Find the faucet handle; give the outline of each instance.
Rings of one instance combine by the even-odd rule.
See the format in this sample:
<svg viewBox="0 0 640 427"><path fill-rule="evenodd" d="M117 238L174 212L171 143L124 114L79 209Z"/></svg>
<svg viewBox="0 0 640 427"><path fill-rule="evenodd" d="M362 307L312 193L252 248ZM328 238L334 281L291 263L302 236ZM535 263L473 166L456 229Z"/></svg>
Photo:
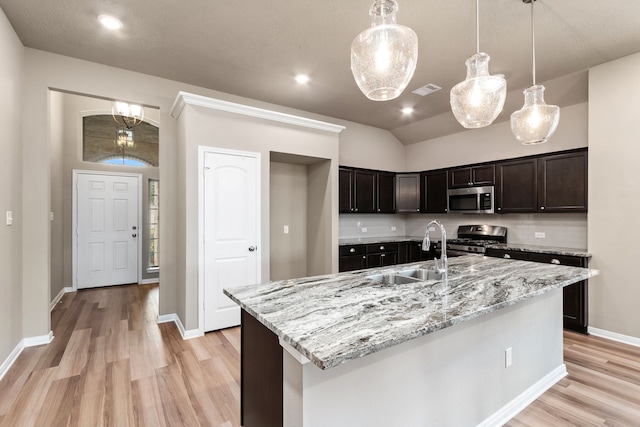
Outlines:
<svg viewBox="0 0 640 427"><path fill-rule="evenodd" d="M427 237L425 237L422 242L422 251L426 251L425 252L430 250L430 239Z"/></svg>

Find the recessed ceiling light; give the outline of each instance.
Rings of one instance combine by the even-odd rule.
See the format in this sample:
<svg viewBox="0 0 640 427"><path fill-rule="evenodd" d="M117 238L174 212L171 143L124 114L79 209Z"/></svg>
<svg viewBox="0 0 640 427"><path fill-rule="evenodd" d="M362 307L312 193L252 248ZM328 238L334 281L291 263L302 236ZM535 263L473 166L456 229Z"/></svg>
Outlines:
<svg viewBox="0 0 640 427"><path fill-rule="evenodd" d="M123 27L123 23L118 19L112 16L108 15L99 15L98 17L98 21L105 27L112 30L117 30L122 28Z"/></svg>
<svg viewBox="0 0 640 427"><path fill-rule="evenodd" d="M408 115L408 114L412 114L414 112L414 108L410 107L406 107L401 110L403 114Z"/></svg>
<svg viewBox="0 0 640 427"><path fill-rule="evenodd" d="M303 74L299 74L295 76L295 81L300 84L304 84L308 83L310 79L308 75Z"/></svg>

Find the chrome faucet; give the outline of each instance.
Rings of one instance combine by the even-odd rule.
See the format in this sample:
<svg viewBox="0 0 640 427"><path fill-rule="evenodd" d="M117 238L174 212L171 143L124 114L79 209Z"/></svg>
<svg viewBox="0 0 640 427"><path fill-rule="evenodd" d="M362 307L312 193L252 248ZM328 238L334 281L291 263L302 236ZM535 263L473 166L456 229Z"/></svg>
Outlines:
<svg viewBox="0 0 640 427"><path fill-rule="evenodd" d="M429 251L430 249L429 228L432 224L436 225L440 228L442 241L441 248L441 267L438 266L438 262L436 258L434 258L435 266L437 272L442 274L442 278L446 283L448 276L447 272L448 270L448 263L446 253L446 231L444 227L441 223L436 220L432 220L427 224L424 238L422 244L422 251Z"/></svg>

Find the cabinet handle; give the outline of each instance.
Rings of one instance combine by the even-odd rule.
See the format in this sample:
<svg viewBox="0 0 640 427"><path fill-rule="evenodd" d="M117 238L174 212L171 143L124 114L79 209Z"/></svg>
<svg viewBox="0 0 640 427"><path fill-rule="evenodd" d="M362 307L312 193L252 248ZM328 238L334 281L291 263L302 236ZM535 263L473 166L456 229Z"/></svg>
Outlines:
<svg viewBox="0 0 640 427"><path fill-rule="evenodd" d="M511 259L511 256L508 254L504 254L503 258L506 259Z"/></svg>
<svg viewBox="0 0 640 427"><path fill-rule="evenodd" d="M350 248L350 252L349 250L350 253L355 253L356 252L355 248Z"/></svg>
<svg viewBox="0 0 640 427"><path fill-rule="evenodd" d="M380 246L380 250L384 250L385 249L384 246Z"/></svg>
<svg viewBox="0 0 640 427"><path fill-rule="evenodd" d="M447 212L448 212L448 208L445 208L444 211Z"/></svg>
<svg viewBox="0 0 640 427"><path fill-rule="evenodd" d="M377 211L378 212L382 211L378 208Z"/></svg>
<svg viewBox="0 0 640 427"><path fill-rule="evenodd" d="M502 210L501 209L501 207L498 207L498 211Z"/></svg>
<svg viewBox="0 0 640 427"><path fill-rule="evenodd" d="M546 208L543 206L542 205L540 209L543 210Z"/></svg>
<svg viewBox="0 0 640 427"><path fill-rule="evenodd" d="M559 260L557 259L552 259L550 262L553 264L559 265L561 264Z"/></svg>
<svg viewBox="0 0 640 427"><path fill-rule="evenodd" d="M381 254L381 257L385 257L386 255L385 254Z"/></svg>
<svg viewBox="0 0 640 427"><path fill-rule="evenodd" d="M353 209L357 212L358 210L358 208Z"/></svg>

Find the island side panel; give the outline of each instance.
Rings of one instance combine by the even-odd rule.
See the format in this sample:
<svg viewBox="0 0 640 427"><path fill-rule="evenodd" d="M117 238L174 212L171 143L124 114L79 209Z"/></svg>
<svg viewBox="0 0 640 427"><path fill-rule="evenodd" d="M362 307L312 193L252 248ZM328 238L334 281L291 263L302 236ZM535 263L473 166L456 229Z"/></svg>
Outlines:
<svg viewBox="0 0 640 427"><path fill-rule="evenodd" d="M283 350L279 343L278 337L243 309L241 315L242 328L241 333L241 422L244 427L282 427L283 423Z"/></svg>
<svg viewBox="0 0 640 427"><path fill-rule="evenodd" d="M562 289L557 289L549 293L456 325L379 352L324 371L310 363L302 365L302 388L299 392L303 401L302 414L304 427L350 427L360 425L370 427L407 426L456 426L477 425L497 413L543 378L553 378L551 384L566 374L562 352ZM512 347L513 365L505 368L505 349Z"/></svg>

